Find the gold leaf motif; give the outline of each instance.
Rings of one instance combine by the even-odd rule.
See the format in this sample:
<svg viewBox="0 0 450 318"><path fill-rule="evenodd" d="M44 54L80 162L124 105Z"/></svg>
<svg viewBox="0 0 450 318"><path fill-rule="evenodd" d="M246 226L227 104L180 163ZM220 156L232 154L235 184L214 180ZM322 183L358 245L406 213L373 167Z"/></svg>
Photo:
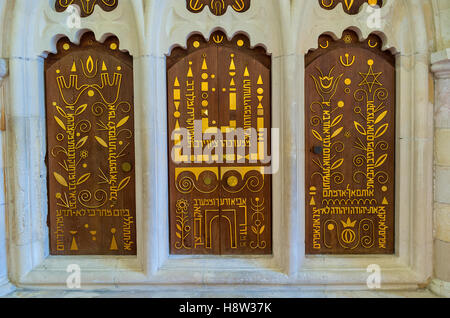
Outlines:
<svg viewBox="0 0 450 318"><path fill-rule="evenodd" d="M56 116L54 116L55 119L59 126L64 130L66 130L66 126L65 125L61 120L62 119L60 119Z"/></svg>
<svg viewBox="0 0 450 318"><path fill-rule="evenodd" d="M63 176L55 172L54 171L54 176L57 182L63 186L65 187L69 187L68 186L67 182Z"/></svg>
<svg viewBox="0 0 450 318"><path fill-rule="evenodd" d="M101 138L97 136L95 136L95 137L99 144L106 148L108 148L108 146L106 142Z"/></svg>
<svg viewBox="0 0 450 318"><path fill-rule="evenodd" d="M77 114L77 116L82 114L86 109L88 105L86 104L80 106L76 109L75 114L76 116Z"/></svg>
<svg viewBox="0 0 450 318"><path fill-rule="evenodd" d="M79 185L87 181L89 178L91 174L89 173L87 173L85 174L78 179L77 184L78 185Z"/></svg>
<svg viewBox="0 0 450 318"><path fill-rule="evenodd" d="M61 116L65 118L67 118L67 114L66 113L61 107L57 106L56 105L56 109Z"/></svg>
<svg viewBox="0 0 450 318"><path fill-rule="evenodd" d="M129 177L131 176L127 177L120 182L117 188L117 191L121 191L122 190L127 186L130 181L131 177Z"/></svg>
<svg viewBox="0 0 450 318"><path fill-rule="evenodd" d="M182 229L180 225L178 224L176 224L176 228L180 231L182 231Z"/></svg>
<svg viewBox="0 0 450 318"><path fill-rule="evenodd" d="M86 68L89 73L92 73L94 68L94 64L93 60L91 56L90 55L86 62Z"/></svg>
<svg viewBox="0 0 450 318"><path fill-rule="evenodd" d="M344 159L340 159L336 161L336 163L335 161L331 167L331 170L334 170L340 167L344 163Z"/></svg>
<svg viewBox="0 0 450 318"><path fill-rule="evenodd" d="M384 135L386 132L388 128L389 124L385 124L378 128L378 129L375 134L375 138L378 138Z"/></svg>
<svg viewBox="0 0 450 318"><path fill-rule="evenodd" d="M359 123L355 121L354 122L355 127L360 134L365 136L367 134L365 128Z"/></svg>
<svg viewBox="0 0 450 318"><path fill-rule="evenodd" d="M375 164L375 168L377 168L383 165L387 159L388 155L386 154L383 155L377 160Z"/></svg>
<svg viewBox="0 0 450 318"><path fill-rule="evenodd" d="M258 232L256 228L256 227L253 226L251 227L253 232L256 234L258 234Z"/></svg>
<svg viewBox="0 0 450 318"><path fill-rule="evenodd" d="M377 119L376 119L374 123L377 124L383 120L386 115L387 115L388 111L384 111L383 113L379 115Z"/></svg>
<svg viewBox="0 0 450 318"><path fill-rule="evenodd" d="M88 138L88 136L84 136L86 137L81 138L76 145L76 147L74 148L78 149L82 147L83 147L86 142Z"/></svg>
<svg viewBox="0 0 450 318"><path fill-rule="evenodd" d="M263 225L260 230L259 232L260 236L264 231L265 229L265 225Z"/></svg>
<svg viewBox="0 0 450 318"><path fill-rule="evenodd" d="M180 239L181 239L181 234L178 232L176 232L176 236Z"/></svg>
<svg viewBox="0 0 450 318"><path fill-rule="evenodd" d="M130 116L126 116L126 117L119 121L119 122L116 127L117 128L118 128L122 126L127 123L127 120L128 122Z"/></svg>
<svg viewBox="0 0 450 318"><path fill-rule="evenodd" d="M323 141L322 137L321 136L318 132L313 129L312 132L315 138L319 140L319 141Z"/></svg>
<svg viewBox="0 0 450 318"><path fill-rule="evenodd" d="M337 136L342 132L343 128L344 127L342 127L338 129L332 134L331 139L335 138Z"/></svg>
<svg viewBox="0 0 450 318"><path fill-rule="evenodd" d="M331 127L333 127L339 124L343 117L343 115L341 115L337 116L333 121L332 120Z"/></svg>

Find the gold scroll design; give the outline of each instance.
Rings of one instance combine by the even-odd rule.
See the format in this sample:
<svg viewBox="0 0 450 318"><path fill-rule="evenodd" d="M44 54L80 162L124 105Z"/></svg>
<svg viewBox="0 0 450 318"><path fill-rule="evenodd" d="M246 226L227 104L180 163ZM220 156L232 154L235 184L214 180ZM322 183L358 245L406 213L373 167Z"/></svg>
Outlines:
<svg viewBox="0 0 450 318"><path fill-rule="evenodd" d="M378 0L363 0L365 1L357 0L318 0L321 6L326 9L329 10L333 9L338 3L342 3L344 11L349 14L356 14L357 12L356 6L361 7L363 3L367 3L371 6L374 6L378 4Z"/></svg>
<svg viewBox="0 0 450 318"><path fill-rule="evenodd" d="M107 150L108 156L109 170L106 174L100 167L98 169L99 173L97 176L101 181L97 182L99 186L105 184L110 186L110 198L114 198L112 204L117 201L118 194L127 187L131 180L131 176L128 176L119 181L117 179L119 160L127 155L127 151L132 142L124 142L125 139L132 139L134 133L129 129L125 127L131 118L128 114L132 108L131 103L123 101L114 105L107 105L100 101L92 104L92 113L98 117L96 123L98 132L105 132L108 137L106 140L97 133L94 137L98 144ZM110 113L114 112L114 116L117 120L110 119L105 123L99 118L106 111ZM132 167L130 163L123 163L126 165L121 167L124 172L128 172L132 171ZM119 110L126 115L119 120Z"/></svg>
<svg viewBox="0 0 450 318"><path fill-rule="evenodd" d="M344 115L340 114L336 116L333 116L336 111L343 109L344 104L341 100L333 105L331 100L336 93L338 85L343 75L342 73L336 77L332 75L334 67L330 68L329 74L325 76L321 69L316 67L320 74L317 78L311 75L315 85L317 94L321 97L321 101L315 101L311 103L310 108L312 114L310 124L314 127L322 126L322 131L314 129L311 130L313 136L325 147L330 148L330 155L333 149L337 154L342 153L345 149L345 145L340 141L334 141L341 133L345 127L340 125ZM328 157L326 153L322 159L316 158L312 159L313 163L323 172L316 171L311 175L311 179L318 175L324 181L327 177L330 170L330 178L337 184L341 184L344 180L344 175L337 170L344 164L344 158L336 159L336 155Z"/></svg>
<svg viewBox="0 0 450 318"><path fill-rule="evenodd" d="M264 198L261 199L257 197L257 198L251 200L251 205L250 207L252 211L251 219L253 223L251 227L252 232L256 235L256 240L250 241L250 248L255 249L264 249L267 245L266 241L261 239L265 231L265 217L263 212L265 208L264 205Z"/></svg>
<svg viewBox="0 0 450 318"><path fill-rule="evenodd" d="M335 220L330 219L324 222L323 231L324 243L325 247L330 249L333 248L331 236L334 236L336 240L342 248L352 250L360 246L366 249L369 249L374 246L375 241L374 232L375 226L372 220L365 218L360 221L356 227L357 220L352 221L349 217L345 222L341 220L339 223Z"/></svg>
<svg viewBox="0 0 450 318"><path fill-rule="evenodd" d="M220 16L226 13L228 5L230 6L237 12L245 12L250 8L251 0L186 0L188 10L195 13L201 12L205 6L209 6L211 13L217 16Z"/></svg>
<svg viewBox="0 0 450 318"><path fill-rule="evenodd" d="M189 222L188 209L189 205L188 201L184 199L181 199L176 202L176 230L175 234L179 241L175 243L175 248L179 250L182 249L190 249L192 248L186 245L186 239L191 233L191 228L188 223Z"/></svg>
<svg viewBox="0 0 450 318"><path fill-rule="evenodd" d="M361 118L362 122L355 120L353 124L358 134L353 147L361 152L353 156L353 165L358 168L363 167L365 163L368 168L365 172L358 169L353 174L353 182L361 184L360 175L369 182L372 177L371 171L382 167L388 159L388 153L383 153L377 158L374 157L376 150L387 151L390 145L382 138L389 129L389 123L384 122L388 114L384 102L388 99L389 95L387 90L379 80L382 72L375 73L373 70L374 64L373 60L369 59L367 63L369 65L369 69L367 73L359 73L362 78L360 85L362 87L354 92L354 98L356 102L361 102L366 103L367 109L364 114L360 106L354 106L353 112ZM381 170L374 173L373 177L379 184L386 184L389 180L389 174L385 171ZM379 103L377 106L375 100Z"/></svg>
<svg viewBox="0 0 450 318"><path fill-rule="evenodd" d="M58 126L66 133L59 133L55 136L58 143L67 142L67 148L60 144L53 147L50 153L55 159L62 154L66 157L57 163L64 169L66 176L54 171L53 176L58 183L69 191L69 197L66 191L56 193L57 205L66 208L76 207L76 203L73 202L77 187L85 182L90 178L91 174L87 173L78 178L74 174L82 161L88 158L89 152L85 149L81 150L86 144L88 140L88 136L83 136L77 141L75 141L77 135L84 133L88 133L91 129L91 123L86 120L77 120L78 117L83 114L87 107L87 103L76 108L71 112L65 110L54 102L53 104L58 114L53 116ZM77 149L80 153L79 160L76 159L76 153ZM67 141L65 140L67 136Z"/></svg>
<svg viewBox="0 0 450 318"><path fill-rule="evenodd" d="M106 63L102 62L101 72L100 76L101 82L100 84L84 84L80 86L78 85L79 75L77 74L78 70L76 63L74 61L68 83L64 76L57 76L57 83L61 97L65 104L69 106L73 106L77 104L81 96L85 93L87 93L89 97L93 97L97 93L99 94L103 102L109 105L117 103L120 94L122 79L122 74L118 72L114 72L112 81L105 64ZM84 75L88 78L91 79L97 76L98 72L98 60L94 60L90 55L84 63L81 59L79 62ZM116 89L112 100L107 100L104 96L110 93L111 88ZM74 96L73 100L68 102L68 98ZM117 71L121 71L121 67L116 67Z"/></svg>
<svg viewBox="0 0 450 318"><path fill-rule="evenodd" d="M214 192L218 189L219 185L219 167L213 167L211 168L175 168L175 184L177 191L183 194L188 194L195 190L203 194L210 194Z"/></svg>
<svg viewBox="0 0 450 318"><path fill-rule="evenodd" d="M127 187L131 180L131 176L126 176L120 181L117 179L118 175L119 160L128 154L127 151L132 142L124 142L125 139L132 139L133 133L130 129L126 128L132 117L128 114L132 111L132 106L129 102L125 101L118 102L118 97L114 103L108 104L103 103L106 99L102 98L103 101L98 101L92 104L92 114L97 117L96 126L96 132L103 132L109 137L103 139L100 133L95 134L94 138L99 145L107 150L108 156L108 164L109 170L106 174L100 167L98 168L99 174L96 176L101 180L97 184L100 186L104 184L109 185L109 199L111 202L111 206L114 206L118 200L119 193ZM122 170L127 173L133 170L130 163L123 163ZM104 122L100 118L106 111L108 114L108 121ZM102 71L108 71L107 65L103 61L102 66ZM120 94L120 85L117 91L117 98ZM115 69L121 70L120 66ZM119 111L123 114L121 117Z"/></svg>
<svg viewBox="0 0 450 318"><path fill-rule="evenodd" d="M75 4L79 6L82 11L81 17L85 17L90 15L94 12L95 5L99 5L103 10L108 11L112 11L118 4L118 0L57 0L56 5L63 9L62 11L66 10L69 6Z"/></svg>
<svg viewBox="0 0 450 318"><path fill-rule="evenodd" d="M98 116L102 114L99 110L99 104L103 105L108 110L120 108L126 112L131 111L131 105L127 102L121 102L116 105L120 92L121 74L115 72L113 81L111 83L105 62L102 62L101 73L100 75L102 83L101 85L85 85L78 87L78 77L77 73L80 68L74 61L70 73L70 84L67 85L63 76L58 76L57 81L61 98L66 104L66 108L70 108L77 103L82 93L90 88L96 88L100 96L107 104L100 101L93 104L93 113ZM106 191L102 189L98 189L94 191L88 190L81 190L78 195L78 202L83 206L87 208L100 208L107 202L108 196ZM98 72L98 61L94 61L90 55L85 62L80 60L81 69L84 75L91 79L97 76ZM97 89L105 86L116 87L116 97L113 103L108 103L101 92ZM67 92L71 87L73 92L73 90L81 91L76 99L75 103L68 103L64 96L63 89ZM75 131L79 130L85 133L90 131L92 126L91 122L87 120L83 120L75 124ZM60 202L56 203L60 206L69 207L67 195L58 193L57 198ZM132 177L127 177L121 180L117 188L117 192L121 191L127 186ZM78 116L84 113L84 112L89 105L85 104L75 108L74 116ZM67 150L63 147L59 145L52 149L52 155L56 157L58 153L62 152L68 154ZM77 185L86 182L92 174L88 173L80 177L77 182ZM80 139L76 144L75 149L81 148L87 141L87 136ZM126 116L118 122L115 128L116 129L126 124L130 117ZM55 172L55 177L58 182L63 185L67 184L64 177ZM88 150L83 150L80 154L80 158L76 165L78 166L81 160L88 158ZM95 136L96 141L105 148L109 148L108 144L100 137ZM67 113L60 107L56 105L56 110L62 117L67 118ZM56 123L63 129L67 128L59 117L55 116ZM100 170L101 174L99 177L107 183L111 183ZM63 163L59 163L66 171L70 170L65 160ZM124 131L128 132L130 139L133 133L128 129L121 129L117 135ZM89 97L94 97L95 93L90 89L87 93ZM60 141L64 140L64 135L58 134L56 138ZM129 142L121 152L121 154L129 146ZM90 203L94 198L95 204ZM115 69L121 70L120 66ZM58 75L61 71L57 70Z"/></svg>
<svg viewBox="0 0 450 318"><path fill-rule="evenodd" d="M223 189L229 193L235 194L241 192L245 189L253 193L257 193L261 191L264 187L265 182L264 181L265 177L264 176L265 168L261 166L262 167L225 167L221 168L221 180L226 182L221 182Z"/></svg>
<svg viewBox="0 0 450 318"><path fill-rule="evenodd" d="M229 231L228 232L230 240L230 248L235 249L237 248L237 232L238 234L237 225L237 211L234 209L230 209L214 210L207 209L205 212L205 232L206 248L211 250L212 245L213 230L212 229L215 222L221 222L225 221L228 226Z"/></svg>

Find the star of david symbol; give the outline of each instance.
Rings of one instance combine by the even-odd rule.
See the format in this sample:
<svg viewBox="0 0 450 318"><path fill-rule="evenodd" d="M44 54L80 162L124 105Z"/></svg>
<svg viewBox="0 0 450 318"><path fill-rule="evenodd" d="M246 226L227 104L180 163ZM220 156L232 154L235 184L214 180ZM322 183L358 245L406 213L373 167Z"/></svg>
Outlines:
<svg viewBox="0 0 450 318"><path fill-rule="evenodd" d="M373 72L373 67L374 61L369 59L368 63L369 67L369 71L367 73L363 73L359 72L359 73L363 78L362 82L358 85L360 86L367 85L370 93L371 92L372 92L374 85L377 85L382 86L382 83L377 79L381 76L382 72L376 73ZM368 80L372 79L371 80L371 81Z"/></svg>

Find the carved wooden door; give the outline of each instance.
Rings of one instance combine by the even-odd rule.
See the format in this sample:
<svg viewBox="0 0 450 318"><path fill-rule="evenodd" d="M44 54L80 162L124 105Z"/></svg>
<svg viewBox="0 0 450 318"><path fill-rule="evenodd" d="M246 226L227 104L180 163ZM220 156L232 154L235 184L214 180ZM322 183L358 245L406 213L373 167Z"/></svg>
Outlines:
<svg viewBox="0 0 450 318"><path fill-rule="evenodd" d="M110 37L103 44L96 41L92 32L82 36L80 45L73 44L66 38L60 40L57 45L58 53L49 55L45 62L46 92L48 186L49 206L50 250L52 255L136 255L136 227L134 155L133 62L129 54L119 51L118 38Z"/></svg>
<svg viewBox="0 0 450 318"><path fill-rule="evenodd" d="M168 101L168 113L170 241L171 253L177 254L271 254L271 176L267 173L270 155L271 101L271 59L262 47L250 48L248 39L241 34L229 41L223 32L215 32L208 41L198 35L192 36L188 41L187 49L175 48L167 59ZM184 143L184 149L176 148Z"/></svg>
<svg viewBox="0 0 450 318"><path fill-rule="evenodd" d="M395 58L390 52L381 50L382 42L378 36L370 35L368 39L361 42L353 31L345 31L341 40L334 41L330 36L322 35L319 40L319 48L308 53L306 57L305 97L306 157L306 252L312 254L389 254L394 252L395 166Z"/></svg>

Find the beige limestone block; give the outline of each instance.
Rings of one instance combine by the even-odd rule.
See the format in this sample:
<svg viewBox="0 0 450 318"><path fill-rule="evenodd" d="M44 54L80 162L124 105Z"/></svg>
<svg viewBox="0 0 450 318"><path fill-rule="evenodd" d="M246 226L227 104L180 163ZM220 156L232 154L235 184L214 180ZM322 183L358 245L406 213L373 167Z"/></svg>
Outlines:
<svg viewBox="0 0 450 318"><path fill-rule="evenodd" d="M445 203L450 204L450 167L440 166L436 166L435 169L435 200L440 203Z"/></svg>
<svg viewBox="0 0 450 318"><path fill-rule="evenodd" d="M435 277L446 282L450 282L450 242L444 242L439 240L435 240Z"/></svg>
<svg viewBox="0 0 450 318"><path fill-rule="evenodd" d="M450 166L450 129L437 129L435 135L435 142L436 164L439 165Z"/></svg>
<svg viewBox="0 0 450 318"><path fill-rule="evenodd" d="M449 242L450 242L450 205L444 204L436 204L435 209L435 238L442 241Z"/></svg>

